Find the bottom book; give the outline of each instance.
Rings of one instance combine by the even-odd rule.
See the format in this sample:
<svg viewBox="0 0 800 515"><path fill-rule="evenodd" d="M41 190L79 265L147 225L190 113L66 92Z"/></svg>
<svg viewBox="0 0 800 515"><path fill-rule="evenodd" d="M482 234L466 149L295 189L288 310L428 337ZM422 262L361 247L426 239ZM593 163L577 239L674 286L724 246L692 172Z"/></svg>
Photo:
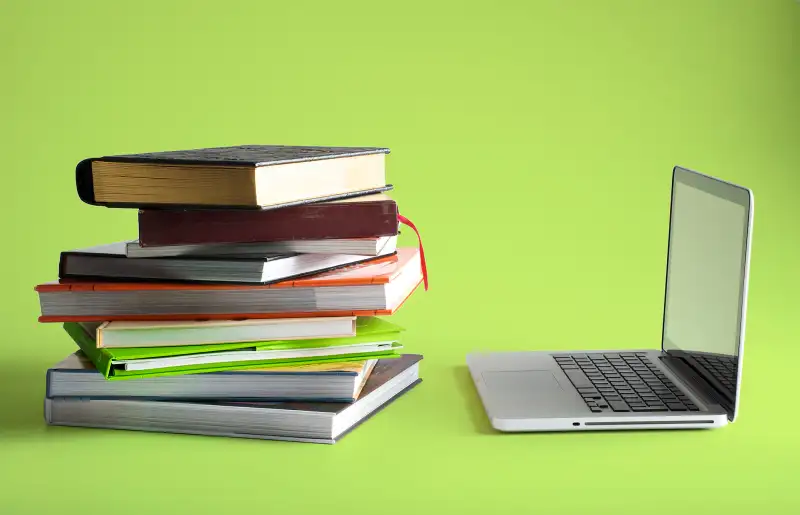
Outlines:
<svg viewBox="0 0 800 515"><path fill-rule="evenodd" d="M221 401L183 402L78 398L45 398L45 418L48 424L68 426L221 436L333 444L380 410L421 382L419 371L420 355L405 355L400 358L379 360L366 383L358 400L352 403L243 402Z"/></svg>

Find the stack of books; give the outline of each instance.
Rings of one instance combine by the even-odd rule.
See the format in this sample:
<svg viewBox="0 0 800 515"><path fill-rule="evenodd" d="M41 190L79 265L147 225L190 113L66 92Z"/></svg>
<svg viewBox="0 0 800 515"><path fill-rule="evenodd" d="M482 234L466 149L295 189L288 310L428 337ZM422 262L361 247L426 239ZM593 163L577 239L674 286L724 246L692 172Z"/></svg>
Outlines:
<svg viewBox="0 0 800 515"><path fill-rule="evenodd" d="M419 382L420 354L401 354L401 328L387 320L427 277L422 247L397 248L399 224L414 225L400 215L385 179L385 148L296 147L253 145L85 159L75 168L79 198L92 205L138 209L139 239L61 252L58 281L37 286L41 309L40 323L61 323L79 350L48 370L45 415L48 424L333 443Z"/></svg>

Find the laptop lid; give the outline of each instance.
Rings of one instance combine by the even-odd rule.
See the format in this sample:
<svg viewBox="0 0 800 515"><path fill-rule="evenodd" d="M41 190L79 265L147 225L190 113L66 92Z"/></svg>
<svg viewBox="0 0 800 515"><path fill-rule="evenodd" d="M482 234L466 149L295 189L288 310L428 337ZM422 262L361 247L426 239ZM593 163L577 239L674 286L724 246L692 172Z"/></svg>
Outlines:
<svg viewBox="0 0 800 515"><path fill-rule="evenodd" d="M712 394L726 410L730 421L735 420L740 394L744 343L748 276L753 216L753 195L749 189L680 167L675 167L673 173L662 341L662 351L691 367L693 382L702 382L701 389Z"/></svg>

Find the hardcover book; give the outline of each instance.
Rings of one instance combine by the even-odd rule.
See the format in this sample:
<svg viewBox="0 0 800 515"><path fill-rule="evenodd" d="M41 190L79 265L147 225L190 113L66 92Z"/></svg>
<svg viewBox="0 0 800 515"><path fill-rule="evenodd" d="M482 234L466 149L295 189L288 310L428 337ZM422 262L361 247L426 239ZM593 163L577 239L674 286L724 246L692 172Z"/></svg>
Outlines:
<svg viewBox="0 0 800 515"><path fill-rule="evenodd" d="M419 248L400 248L394 255L334 271L303 278L267 285L123 282L104 282L80 280L64 280L37 286L41 310L40 322L101 322L117 320L177 320L278 318L324 316L364 316L389 315L395 312L423 280Z"/></svg>
<svg viewBox="0 0 800 515"><path fill-rule="evenodd" d="M205 401L192 402L72 398L45 398L45 421L51 425L132 430L291 441L312 443L333 444L421 382L419 371L421 355L405 355L396 359L378 361L356 401L352 403L263 402Z"/></svg>
<svg viewBox="0 0 800 515"><path fill-rule="evenodd" d="M373 238L398 235L398 207L394 200L383 194L377 194L337 201L313 203L271 210L158 210L154 209L140 210L138 217L140 245L144 247L157 246L245 243L362 238Z"/></svg>
<svg viewBox="0 0 800 515"><path fill-rule="evenodd" d="M210 372L203 374L187 374L163 377L156 376L140 378L135 381L108 381L81 351L77 351L49 369L47 373L46 397L62 397L108 399L189 400L214 399L273 401L338 402L352 402L357 399L377 360L342 362Z"/></svg>
<svg viewBox="0 0 800 515"><path fill-rule="evenodd" d="M376 147L327 147L264 145L239 145L239 146L107 156L82 160L76 167L76 186L80 199L90 204L114 207L177 206L257 208L286 206L301 203L354 196L386 190L384 157L390 150Z"/></svg>
<svg viewBox="0 0 800 515"><path fill-rule="evenodd" d="M156 257L145 259L127 258L127 241L88 248L62 252L59 265L59 278L84 278L126 280L176 281L221 283L268 284L320 273L376 259L372 256L339 254L274 254L258 257L200 256ZM390 248L383 251L391 254L396 249Z"/></svg>
<svg viewBox="0 0 800 515"><path fill-rule="evenodd" d="M284 340L296 340L355 336L357 327L369 322L371 318L341 317L312 317L304 318L232 320L136 321L85 322L81 324L90 334L94 334L98 348L162 347Z"/></svg>
<svg viewBox="0 0 800 515"><path fill-rule="evenodd" d="M174 257L260 257L275 254L296 253L319 254L341 254L371 256L387 255L396 251L397 235L369 238L302 240L288 240L273 242L194 244L183 244L164 246L143 246L137 241L129 241L126 246L126 257L131 258Z"/></svg>

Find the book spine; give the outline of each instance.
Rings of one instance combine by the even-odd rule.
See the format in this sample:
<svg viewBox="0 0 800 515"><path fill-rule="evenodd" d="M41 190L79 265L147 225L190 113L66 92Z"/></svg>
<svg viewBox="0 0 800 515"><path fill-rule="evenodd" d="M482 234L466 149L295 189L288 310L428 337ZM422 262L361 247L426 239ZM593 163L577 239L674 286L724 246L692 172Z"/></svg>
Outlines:
<svg viewBox="0 0 800 515"><path fill-rule="evenodd" d="M142 246L155 246L201 244L247 243L319 239L368 238L394 235L398 234L397 205L393 200L371 202L333 203L308 204L273 210L252 211L238 210L139 210L139 241Z"/></svg>
<svg viewBox="0 0 800 515"><path fill-rule="evenodd" d="M48 369L46 373L46 388L45 397L50 399L51 395L51 391L52 373L52 369Z"/></svg>
<svg viewBox="0 0 800 515"><path fill-rule="evenodd" d="M80 200L90 205L96 205L96 201L94 195L92 168L92 158L82 160L76 165L75 176L76 189Z"/></svg>

